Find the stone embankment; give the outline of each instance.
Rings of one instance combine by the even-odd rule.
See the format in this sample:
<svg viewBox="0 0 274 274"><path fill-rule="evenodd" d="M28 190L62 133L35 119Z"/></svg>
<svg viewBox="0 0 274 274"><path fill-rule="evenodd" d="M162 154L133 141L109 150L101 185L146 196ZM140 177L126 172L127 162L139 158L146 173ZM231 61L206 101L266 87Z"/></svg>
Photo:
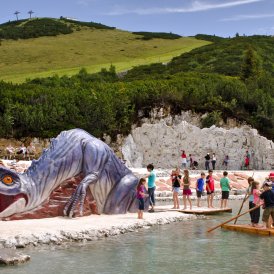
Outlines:
<svg viewBox="0 0 274 274"><path fill-rule="evenodd" d="M23 220L6 222L2 221L0 228L0 248L23 248L28 246L51 245L60 245L64 243L92 241L108 237L136 231L143 228L147 228L152 226L197 219L197 216L173 211L168 212L146 213L144 214L145 220L137 220L137 214L130 213L121 215L93 215L85 217L70 219L62 217L57 217L48 219L30 220Z"/></svg>
<svg viewBox="0 0 274 274"><path fill-rule="evenodd" d="M19 252L17 252L11 249L1 249L0 252L0 265L16 265L28 262L30 260L30 256L29 255L25 255Z"/></svg>
<svg viewBox="0 0 274 274"><path fill-rule="evenodd" d="M230 124L230 127L219 127L213 126L209 128L202 128L199 122L201 118L200 116L191 115L187 112L179 116L172 117L170 116L163 118L164 114L158 114L149 119L144 120L142 126L133 128L130 135L124 141L122 145L122 152L128 166L133 167L143 167L152 162L156 167L165 168L174 168L181 165L181 150L185 150L187 155L192 154L194 160L199 163L199 169L204 169L204 158L207 153L215 153L217 158L216 169L223 169L222 163L227 154L229 157L228 169L239 170L243 168L244 158L247 149L251 156L250 168L257 169L269 170L274 168L274 144L273 142L258 134L257 130L245 125Z"/></svg>

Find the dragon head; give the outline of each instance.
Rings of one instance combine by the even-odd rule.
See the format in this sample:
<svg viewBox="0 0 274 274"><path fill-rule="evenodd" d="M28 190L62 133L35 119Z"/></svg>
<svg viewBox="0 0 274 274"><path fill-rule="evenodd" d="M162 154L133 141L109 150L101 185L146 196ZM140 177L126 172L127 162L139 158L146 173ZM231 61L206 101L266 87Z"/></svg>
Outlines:
<svg viewBox="0 0 274 274"><path fill-rule="evenodd" d="M16 213L22 212L28 203L28 197L25 191L19 175L15 172L3 167L0 167L0 218L9 216Z"/></svg>

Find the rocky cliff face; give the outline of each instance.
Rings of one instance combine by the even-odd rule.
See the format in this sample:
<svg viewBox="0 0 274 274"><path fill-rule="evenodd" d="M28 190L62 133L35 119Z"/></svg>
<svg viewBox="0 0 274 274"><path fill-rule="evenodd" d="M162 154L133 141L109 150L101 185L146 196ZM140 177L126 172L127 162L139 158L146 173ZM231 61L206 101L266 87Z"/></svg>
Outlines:
<svg viewBox="0 0 274 274"><path fill-rule="evenodd" d="M274 169L274 144L273 142L258 134L257 130L253 129L246 125L229 128L226 124L226 128L221 128L214 126L210 128L200 128L199 121L196 116L184 113L181 117L177 116L173 118L171 117L157 119L147 120L139 127L133 129L131 133L124 141L122 148L123 156L128 166L135 167L143 167L152 162L157 168L173 168L181 165L181 150L185 150L187 155L192 154L194 158L199 164L200 169L204 169L204 158L207 153L215 153L217 158L216 169L225 169L222 165L225 155L229 155L229 159L228 169L232 169L237 170L243 167L246 150L249 150L251 157L250 168L255 169ZM151 124L152 120L155 123Z"/></svg>

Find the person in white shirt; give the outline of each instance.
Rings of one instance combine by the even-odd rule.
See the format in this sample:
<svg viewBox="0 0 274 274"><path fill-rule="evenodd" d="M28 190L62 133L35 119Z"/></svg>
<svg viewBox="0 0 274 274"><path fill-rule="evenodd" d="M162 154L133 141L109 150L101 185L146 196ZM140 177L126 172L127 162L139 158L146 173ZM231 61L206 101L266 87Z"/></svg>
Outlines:
<svg viewBox="0 0 274 274"><path fill-rule="evenodd" d="M212 160L211 161L212 165L212 169L215 170L216 161L216 159L217 161L216 156L214 152L212 155Z"/></svg>
<svg viewBox="0 0 274 274"><path fill-rule="evenodd" d="M13 156L15 152L14 146L13 148L11 145L10 143L8 147L6 147L6 151L9 157L10 160L12 155Z"/></svg>

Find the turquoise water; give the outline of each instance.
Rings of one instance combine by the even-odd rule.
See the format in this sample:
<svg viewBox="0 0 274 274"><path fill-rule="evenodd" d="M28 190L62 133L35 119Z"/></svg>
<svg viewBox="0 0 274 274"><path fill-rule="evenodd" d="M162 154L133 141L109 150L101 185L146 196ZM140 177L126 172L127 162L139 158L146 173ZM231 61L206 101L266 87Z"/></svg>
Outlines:
<svg viewBox="0 0 274 274"><path fill-rule="evenodd" d="M206 220L197 220L154 227L123 235L85 244L63 247L27 249L22 251L32 256L31 262L21 266L0 268L0 273L11 274L49 274L58 273L71 274L77 273L81 274L92 273L195 273L222 273L226 274L233 273L274 273L274 237L261 237L219 229L207 234L207 229L231 217L231 213L220 216L213 216ZM239 202L234 202L235 213L239 207Z"/></svg>

